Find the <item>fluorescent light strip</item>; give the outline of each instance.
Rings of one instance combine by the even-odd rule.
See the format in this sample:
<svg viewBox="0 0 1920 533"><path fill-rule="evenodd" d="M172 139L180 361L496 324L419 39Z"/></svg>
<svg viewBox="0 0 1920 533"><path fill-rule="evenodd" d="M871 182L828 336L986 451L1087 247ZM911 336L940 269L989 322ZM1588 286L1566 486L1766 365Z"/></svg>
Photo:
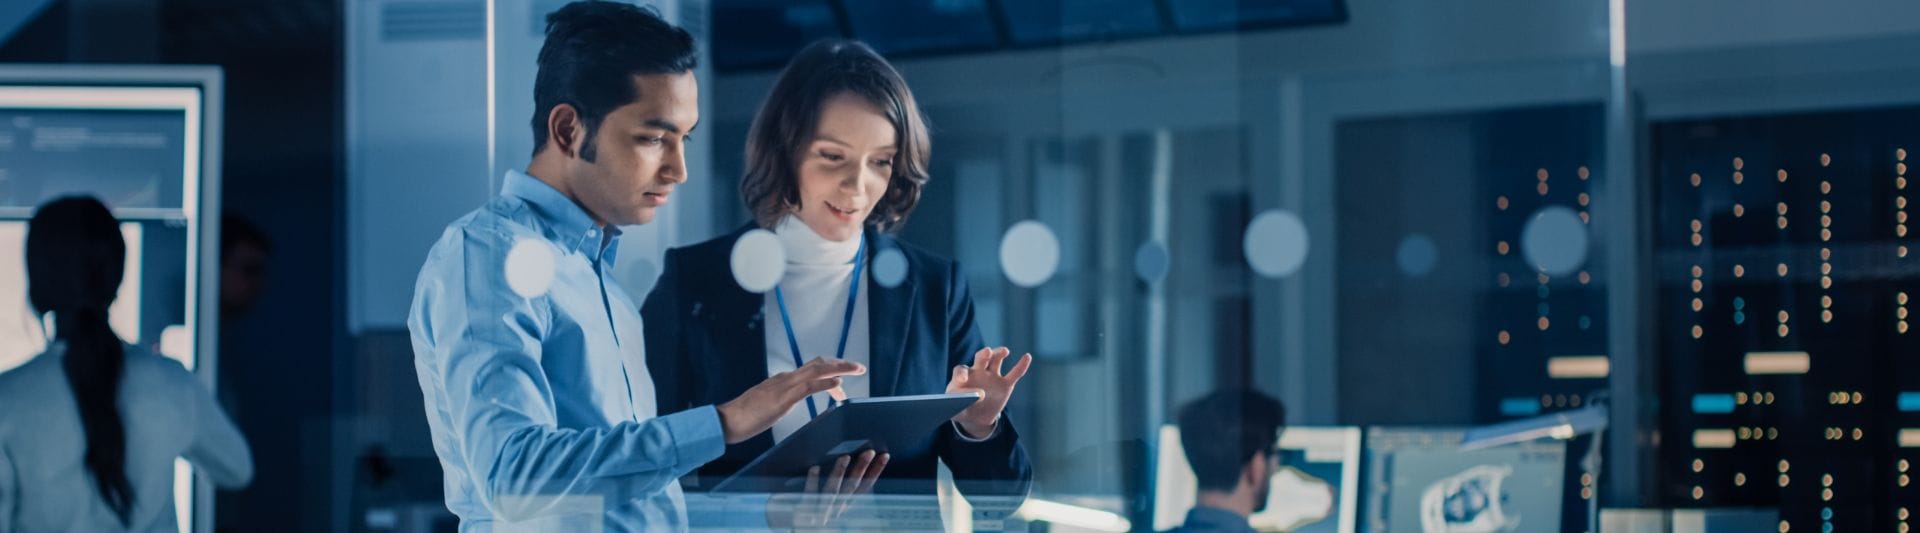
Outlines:
<svg viewBox="0 0 1920 533"><path fill-rule="evenodd" d="M1746 355L1744 363L1745 372L1750 375L1793 375L1806 374L1810 367L1810 359L1808 353L1803 351L1793 352L1750 352Z"/></svg>
<svg viewBox="0 0 1920 533"><path fill-rule="evenodd" d="M1121 533L1131 531L1131 522L1124 517L1114 513L1039 499L1029 499L1015 513L1016 517L1030 522L1041 521L1080 528Z"/></svg>
<svg viewBox="0 0 1920 533"><path fill-rule="evenodd" d="M1549 358L1547 365L1547 371L1550 378L1559 379L1588 379L1605 378L1610 375L1610 359L1605 355L1580 355L1576 356L1557 356Z"/></svg>
<svg viewBox="0 0 1920 533"><path fill-rule="evenodd" d="M1736 442L1736 435L1732 429L1701 429L1694 432L1692 438L1694 447L1704 449L1725 449L1732 448Z"/></svg>
<svg viewBox="0 0 1920 533"><path fill-rule="evenodd" d="M1907 448L1920 448L1920 428L1902 428L1898 434L1897 441L1900 447Z"/></svg>

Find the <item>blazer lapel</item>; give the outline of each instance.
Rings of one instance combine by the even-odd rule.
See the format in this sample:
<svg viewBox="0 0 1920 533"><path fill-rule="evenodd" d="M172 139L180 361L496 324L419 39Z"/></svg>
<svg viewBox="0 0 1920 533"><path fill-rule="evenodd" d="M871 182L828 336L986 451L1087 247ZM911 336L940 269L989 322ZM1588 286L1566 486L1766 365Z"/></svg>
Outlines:
<svg viewBox="0 0 1920 533"><path fill-rule="evenodd" d="M764 296L744 290L730 275L712 277L714 283L704 288L703 307L709 309L709 323L718 353L710 354L713 366L708 375L725 376L719 384L721 391L710 398L715 405L729 400L769 378L766 361L767 353L764 338L765 317L763 311ZM770 434L765 433L731 447L730 451L749 460L773 446ZM713 258L708 267L721 272L729 272L731 245L754 226L748 225L732 234L720 257Z"/></svg>
<svg viewBox="0 0 1920 533"><path fill-rule="evenodd" d="M711 398L717 402L727 400L768 378L764 337L763 296L741 288L731 275L710 277L714 281L700 291L705 294L696 305L696 313L705 313L718 353L710 354L713 375L731 377L721 383L721 398ZM726 272L730 260L723 251L721 256L711 258L708 268ZM730 251L733 243L750 228L743 228L730 236L729 243L720 249Z"/></svg>
<svg viewBox="0 0 1920 533"><path fill-rule="evenodd" d="M906 279L893 289L870 281L863 288L869 291L868 312L870 345L869 352L871 397L893 396L896 392L902 369L911 323L909 314L915 303L917 284L912 281L917 274L908 269ZM870 247L866 260L870 261L879 251L899 246L894 240L877 232L869 231L869 240L876 245Z"/></svg>

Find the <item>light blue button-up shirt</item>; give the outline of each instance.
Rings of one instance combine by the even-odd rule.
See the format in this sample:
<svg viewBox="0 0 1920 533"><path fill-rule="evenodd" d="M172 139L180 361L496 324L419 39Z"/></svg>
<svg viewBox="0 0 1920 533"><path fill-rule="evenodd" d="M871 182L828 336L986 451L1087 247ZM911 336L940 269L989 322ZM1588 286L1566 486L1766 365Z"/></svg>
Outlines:
<svg viewBox="0 0 1920 533"><path fill-rule="evenodd" d="M447 505L461 520L461 531L486 531L509 527L548 531L592 530L599 523L608 531L683 530L687 528L686 505L677 479L724 452L724 437L716 410L709 406L657 417L653 384L646 368L641 318L636 307L610 276L617 250L618 229L597 227L587 212L547 184L518 171L507 174L501 196L450 225L432 249L418 279L409 324L432 440L443 468Z"/></svg>

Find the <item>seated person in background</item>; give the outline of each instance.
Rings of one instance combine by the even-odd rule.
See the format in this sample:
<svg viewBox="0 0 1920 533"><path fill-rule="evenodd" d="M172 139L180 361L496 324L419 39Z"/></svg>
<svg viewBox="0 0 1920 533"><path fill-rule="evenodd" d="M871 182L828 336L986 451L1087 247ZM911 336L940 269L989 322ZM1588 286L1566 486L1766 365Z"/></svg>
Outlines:
<svg viewBox="0 0 1920 533"><path fill-rule="evenodd" d="M1198 484L1197 503L1176 532L1252 532L1248 517L1264 508L1268 500L1271 477L1278 469L1278 447L1280 431L1284 425L1284 408L1278 400L1255 391L1241 389L1219 391L1188 404L1179 411L1177 422L1185 454L1196 476Z"/></svg>
<svg viewBox="0 0 1920 533"><path fill-rule="evenodd" d="M232 489L247 485L254 473L249 445L197 378L177 362L125 344L109 326L109 312L125 272L126 247L119 223L102 203L90 197L66 197L41 205L30 220L25 246L29 303L38 316L52 316L52 341L45 351L24 365L0 374L0 533L47 531L172 531L176 526L174 495L175 458L184 458L217 487Z"/></svg>

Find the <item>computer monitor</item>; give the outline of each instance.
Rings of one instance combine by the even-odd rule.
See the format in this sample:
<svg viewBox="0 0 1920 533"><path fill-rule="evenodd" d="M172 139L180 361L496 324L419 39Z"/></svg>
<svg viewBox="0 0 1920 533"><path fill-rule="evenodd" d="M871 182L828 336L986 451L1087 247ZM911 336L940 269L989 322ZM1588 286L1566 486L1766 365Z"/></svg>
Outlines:
<svg viewBox="0 0 1920 533"><path fill-rule="evenodd" d="M1273 478L1266 508L1249 517L1250 525L1260 531L1303 533L1354 533L1359 493L1361 430L1354 427L1290 427L1282 430L1280 437L1281 469ZM1156 457L1153 522L1155 531L1178 527L1196 503L1198 481L1184 453L1177 426L1167 425L1160 428Z"/></svg>
<svg viewBox="0 0 1920 533"><path fill-rule="evenodd" d="M221 73L217 68L185 66L0 65L0 371L18 366L44 350L48 326L27 304L24 244L33 210L50 199L77 194L97 196L114 212L128 245L125 274L108 318L115 333L125 341L179 361L211 388L216 359L218 179ZM176 463L176 513L181 531L211 531L211 487L195 482L190 465Z"/></svg>
<svg viewBox="0 0 1920 533"><path fill-rule="evenodd" d="M1368 428L1366 437L1365 518L1365 532L1475 532L1556 531L1562 528L1567 452L1565 440L1543 439L1467 451L1460 449L1465 431L1456 429Z"/></svg>
<svg viewBox="0 0 1920 533"><path fill-rule="evenodd" d="M109 309L109 323L114 332L129 344L140 345L142 338L140 328L143 281L142 270L144 229L140 223L122 223L121 230L127 245L126 267L116 299ZM18 366L44 350L48 328L31 309L26 298L8 298L15 301L0 302L0 373ZM24 252L27 223L16 220L0 220L0 295L25 295L26 279Z"/></svg>

